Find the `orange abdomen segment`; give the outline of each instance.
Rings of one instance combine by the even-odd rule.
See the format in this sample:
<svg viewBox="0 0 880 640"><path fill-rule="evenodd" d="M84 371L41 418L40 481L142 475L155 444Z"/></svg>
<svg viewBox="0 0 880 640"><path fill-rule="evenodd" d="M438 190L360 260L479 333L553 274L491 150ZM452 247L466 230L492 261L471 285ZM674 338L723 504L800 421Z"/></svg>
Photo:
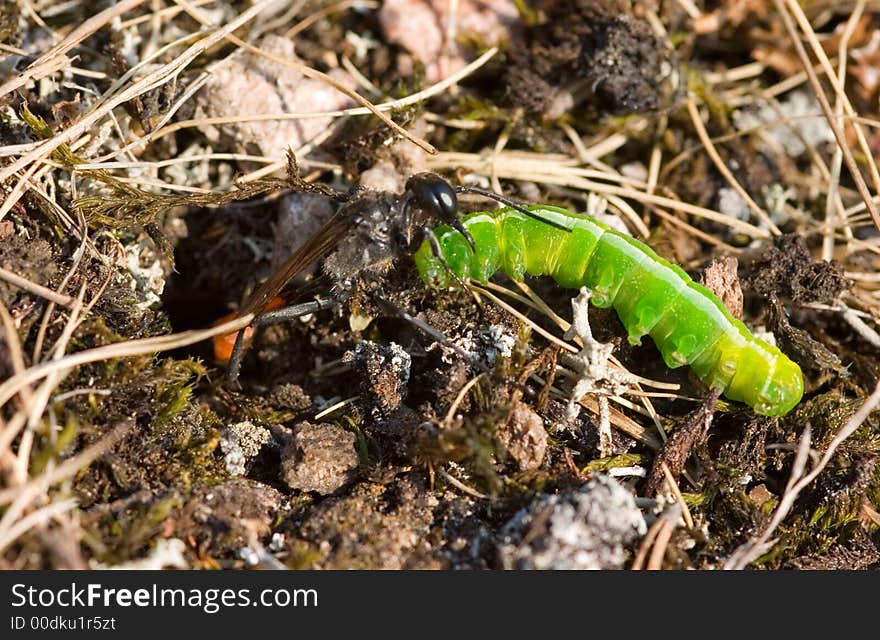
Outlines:
<svg viewBox="0 0 880 640"><path fill-rule="evenodd" d="M214 353L215 361L222 364L228 363L231 359L238 332L231 333L218 336L213 339ZM277 309L283 307L285 303L283 298L277 296L268 303L263 311L267 311ZM243 341L245 349L250 344L253 338L254 328L249 326L244 329L244 339ZM211 326L215 326L232 320L238 315L235 313L229 313L218 320Z"/></svg>

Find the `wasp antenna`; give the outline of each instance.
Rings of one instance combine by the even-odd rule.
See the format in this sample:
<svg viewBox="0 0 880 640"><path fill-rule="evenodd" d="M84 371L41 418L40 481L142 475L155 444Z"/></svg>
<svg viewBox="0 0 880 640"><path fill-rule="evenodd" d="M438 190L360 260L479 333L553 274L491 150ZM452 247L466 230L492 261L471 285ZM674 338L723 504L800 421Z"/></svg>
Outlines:
<svg viewBox="0 0 880 640"><path fill-rule="evenodd" d="M563 231L570 232L570 228L559 222L545 218L538 213L527 208L504 196L491 191L476 187L460 185L453 188L458 193L472 193L489 198L514 209L529 217Z"/></svg>

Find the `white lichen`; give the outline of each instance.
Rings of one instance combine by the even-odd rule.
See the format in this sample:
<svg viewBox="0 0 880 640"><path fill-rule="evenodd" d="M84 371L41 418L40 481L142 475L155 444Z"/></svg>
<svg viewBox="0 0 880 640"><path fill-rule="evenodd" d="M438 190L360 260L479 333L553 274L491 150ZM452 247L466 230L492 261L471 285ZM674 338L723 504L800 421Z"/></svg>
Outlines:
<svg viewBox="0 0 880 640"><path fill-rule="evenodd" d="M166 275L160 258L154 249L151 241L144 239L139 242L127 245L125 249L126 266L128 273L131 277L130 284L132 290L137 294L138 300L136 306L141 312L160 302L166 279Z"/></svg>
<svg viewBox="0 0 880 640"><path fill-rule="evenodd" d="M823 115L817 101L806 91L798 90L792 92L778 104L778 110L767 101L759 101L755 106L733 112L733 122L737 129L741 131L758 127L771 144L782 148L789 157L796 158L806 152L807 146L814 147L821 144L834 142L835 138L831 129ZM787 118L786 122L779 121Z"/></svg>
<svg viewBox="0 0 880 640"><path fill-rule="evenodd" d="M502 529L499 536L498 553L503 566L508 569L558 570L621 569L626 559L624 548L646 533L647 524L631 493L617 481L605 475L597 475L576 491L557 495L538 495L529 507L518 512Z"/></svg>
<svg viewBox="0 0 880 640"><path fill-rule="evenodd" d="M442 361L446 364L452 364L460 359L463 353L473 363L479 362L493 367L499 357L506 358L511 357L516 341L516 337L510 333L508 329L500 325L490 325L475 330L470 328L462 335L450 341L458 350L437 344L443 350Z"/></svg>
<svg viewBox="0 0 880 640"><path fill-rule="evenodd" d="M791 217L789 210L792 206L788 203L795 199L796 195L795 191L778 183L773 183L762 188L762 194L764 201L765 207L772 221L777 224L782 224L788 221ZM802 213L799 209L797 213Z"/></svg>
<svg viewBox="0 0 880 640"><path fill-rule="evenodd" d="M600 342L594 338L589 322L589 300L592 294L588 287L581 287L579 295L572 299L573 319L572 324L565 337L570 340L576 335L582 340L583 348L568 360L577 368L579 376L571 392L568 408L570 417L576 417L580 411L579 401L590 393L596 396L599 408L599 445L600 455L604 457L613 454L611 434L609 397L623 394L633 385L634 379L631 374L614 366L611 361L614 344Z"/></svg>
<svg viewBox="0 0 880 640"><path fill-rule="evenodd" d="M721 213L728 217L740 220L748 221L752 215L751 209L745 199L734 189L730 187L723 187L718 190L718 208Z"/></svg>
<svg viewBox="0 0 880 640"><path fill-rule="evenodd" d="M245 475L248 462L257 455L263 446L269 442L271 435L268 429L254 424L248 421L244 421L225 428L221 433L220 446L224 454L224 461L227 472L234 476L241 476Z"/></svg>
<svg viewBox="0 0 880 640"><path fill-rule="evenodd" d="M772 221L777 225L786 223L791 217L789 210L789 201L795 195L793 191L777 183L773 183L762 188L762 195L764 207ZM753 212L747 203L736 190L730 187L721 187L718 192L718 209L722 214L739 220L748 221L753 217ZM765 224L759 221L758 226L763 229L767 228Z"/></svg>

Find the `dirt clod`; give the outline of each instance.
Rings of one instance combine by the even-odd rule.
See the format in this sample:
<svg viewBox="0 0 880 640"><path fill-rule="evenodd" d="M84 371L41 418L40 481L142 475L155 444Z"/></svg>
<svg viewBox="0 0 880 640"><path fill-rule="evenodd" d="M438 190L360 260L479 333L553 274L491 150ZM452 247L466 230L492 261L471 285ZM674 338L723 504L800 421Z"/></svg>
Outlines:
<svg viewBox="0 0 880 640"><path fill-rule="evenodd" d="M439 500L412 479L402 478L386 486L372 483L360 483L344 496L336 497L323 501L312 510L299 529L300 536L318 545L323 557L317 566L330 569L347 568L394 569L439 566L428 557L432 546L427 538Z"/></svg>
<svg viewBox="0 0 880 640"><path fill-rule="evenodd" d="M547 446L547 433L545 429L543 420L539 414L526 405L519 403L513 411L507 423L498 430L497 435L507 452L514 460L520 470L533 470L539 468L543 460Z"/></svg>
<svg viewBox="0 0 880 640"><path fill-rule="evenodd" d="M272 524L284 510L284 497L275 489L265 484L243 478L237 478L212 486L202 486L197 489L181 510L176 527L176 535L184 539L191 535L198 543L208 545L212 548L232 550L247 545L253 532L261 537L268 535Z"/></svg>
<svg viewBox="0 0 880 640"><path fill-rule="evenodd" d="M788 299L798 302L810 302L829 303L837 299L850 285L839 265L833 262L815 261L802 236L790 234L779 237L773 246L767 249L762 256L748 268L745 282L749 288L768 298L774 295L782 299Z"/></svg>
<svg viewBox="0 0 880 640"><path fill-rule="evenodd" d="M313 491L323 495L331 494L347 484L353 479L359 463L355 446L355 438L354 434L332 424L326 423L312 424L308 422L302 422L295 426L284 445L281 455L282 460L281 464L282 478L290 488L303 491Z"/></svg>
<svg viewBox="0 0 880 640"><path fill-rule="evenodd" d="M513 57L515 64L510 66L530 69L532 73L514 72L507 75L508 95L514 103L530 112L546 108L547 103L536 99L534 77L542 78L558 91L566 91L575 96L586 96L600 111L617 115L650 111L661 105L661 65L667 56L647 22L629 13L623 3L580 0L576 2L554 2L548 11L546 22L532 29L527 36L531 48L514 51Z"/></svg>
<svg viewBox="0 0 880 640"><path fill-rule="evenodd" d="M411 356L398 344L382 345L369 341L360 341L354 350L346 353L344 361L351 365L360 381L361 398L364 405L375 419L380 420L399 408L406 394L410 374Z"/></svg>
<svg viewBox="0 0 880 640"><path fill-rule="evenodd" d="M312 400L305 392L300 385L286 383L279 385L271 390L269 397L270 403L280 408L298 411L302 411L309 408L312 404Z"/></svg>
<svg viewBox="0 0 880 640"><path fill-rule="evenodd" d="M31 239L16 235L12 235L0 242L0 266L27 279L44 284L50 284L50 279L57 273L57 268L52 259L51 247L46 241L39 239ZM8 307L14 307L17 300L27 295L21 288L0 280L0 300Z"/></svg>

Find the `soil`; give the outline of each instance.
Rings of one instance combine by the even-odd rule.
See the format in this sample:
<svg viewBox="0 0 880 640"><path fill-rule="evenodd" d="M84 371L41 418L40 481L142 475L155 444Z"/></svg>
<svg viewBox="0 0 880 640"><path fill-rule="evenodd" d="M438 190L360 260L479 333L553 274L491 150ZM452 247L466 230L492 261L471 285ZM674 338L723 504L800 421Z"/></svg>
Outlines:
<svg viewBox="0 0 880 640"><path fill-rule="evenodd" d="M661 3L461 1L464 18L450 41L444 2L386 2L383 11L334 9L289 35L297 22L334 3L311 2L296 16L265 15L234 33L269 54L268 58L222 40L159 89L142 92L58 147L21 194L18 169L1 184L11 204L0 218L0 268L63 295L61 303L0 276L0 386L61 355L205 328L243 307L255 290L299 248L342 223L341 239L298 266L277 292L290 304L341 297L340 305L255 330L236 381L207 341L99 358L21 388L0 408L0 515L9 513L20 487L80 455L97 452L23 508L23 513L73 497L73 510L0 542L2 568L130 567L166 541L181 541L186 567L244 569L272 558L289 569L384 569L627 568L656 538L648 531L667 519L676 526L657 568L715 569L763 529L787 488L799 440L809 425L812 450L822 453L872 392L879 374L877 227L858 206L862 201L845 165L835 194L850 218L826 223L827 170L836 146L819 141L795 151L736 125L735 113L759 113L759 102L798 60L777 17L730 2ZM583 213L596 183L630 189L603 202L636 236L698 278L711 265L705 281L751 329L775 343L804 369L806 394L786 417L766 418L707 389L686 368L668 369L650 339L632 346L614 311L590 308L591 332L629 373L667 385L632 387L604 413L599 392L570 405L578 368L561 343L580 349L547 311L571 321L573 292L546 279L529 279L538 307L502 272L492 280L499 290L431 289L419 276L411 257L436 219L365 227L367 213L331 217L366 190L399 216L407 177L425 170L526 203L545 202ZM880 413L872 411L795 502L770 550L749 565L769 569L863 569L880 567ZM148 2L73 46L79 76L68 69L0 96L0 171L41 143L71 131L100 105L99 97L154 51L200 26L191 15L163 18L150 43ZM430 87L497 44L498 54L445 90L385 113L443 153L432 158L375 116L338 116L354 100L277 57L316 69L376 104ZM4 66L12 78L52 48L41 26L0 8ZM713 163L688 114L687 99L695 99L719 154L733 176L774 222L778 235L756 217ZM880 12L867 8L852 43L852 83L865 78L872 27L880 27ZM60 39L94 12L75 1L49 22ZM853 89L861 116L878 119L876 90L864 82ZM822 37L836 37L850 15L810 15ZM247 8L224 0L211 5L224 24ZM491 200L462 192L461 211L491 210ZM765 63L754 76L717 79L756 60ZM404 16L433 20L419 39ZM334 111L315 118L272 120L271 115ZM203 120L247 114L268 116L242 123ZM101 444L121 425L129 431L109 450ZM163 134L118 153L125 144L151 132ZM162 53L150 65L168 64L182 49ZM676 201L717 212L710 220ZM686 15L684 4L698 6L701 19Z"/></svg>

